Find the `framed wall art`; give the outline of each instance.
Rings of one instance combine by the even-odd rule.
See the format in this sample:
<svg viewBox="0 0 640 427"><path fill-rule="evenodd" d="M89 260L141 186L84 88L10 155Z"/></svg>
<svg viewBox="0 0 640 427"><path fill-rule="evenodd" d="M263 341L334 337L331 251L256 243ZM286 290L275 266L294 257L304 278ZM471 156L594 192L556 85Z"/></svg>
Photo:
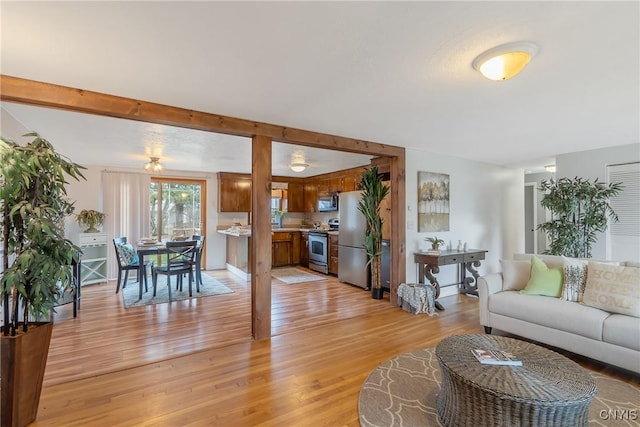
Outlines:
<svg viewBox="0 0 640 427"><path fill-rule="evenodd" d="M418 232L434 232L449 231L450 203L450 179L448 174L435 173L431 172L418 172L418 204Z"/></svg>

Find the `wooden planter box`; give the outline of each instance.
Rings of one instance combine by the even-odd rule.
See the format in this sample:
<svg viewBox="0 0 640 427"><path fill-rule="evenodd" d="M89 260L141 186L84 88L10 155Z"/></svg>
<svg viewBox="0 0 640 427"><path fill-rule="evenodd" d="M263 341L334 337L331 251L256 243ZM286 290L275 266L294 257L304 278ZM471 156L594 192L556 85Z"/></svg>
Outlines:
<svg viewBox="0 0 640 427"><path fill-rule="evenodd" d="M52 322L33 323L38 326L27 333L14 336L0 336L0 363L1 399L0 404L2 409L0 425L21 427L33 422L36 418L53 326Z"/></svg>

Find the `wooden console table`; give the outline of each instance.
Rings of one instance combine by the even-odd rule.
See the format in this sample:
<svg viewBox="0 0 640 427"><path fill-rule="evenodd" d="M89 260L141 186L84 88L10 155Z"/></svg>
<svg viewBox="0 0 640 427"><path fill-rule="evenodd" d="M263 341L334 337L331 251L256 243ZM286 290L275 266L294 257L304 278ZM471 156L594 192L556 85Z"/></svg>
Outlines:
<svg viewBox="0 0 640 427"><path fill-rule="evenodd" d="M459 284L459 292L478 296L476 282L479 275L475 268L480 267L480 261L485 259L486 250L470 249L466 251L447 250L436 252L414 252L414 261L417 265L417 277L419 283L424 283L424 277L428 278L430 282L435 288L436 308L444 311L444 307L437 301L440 293L440 286L435 276L439 271L439 267L443 265L460 264ZM473 277L466 277L466 271L469 271Z"/></svg>

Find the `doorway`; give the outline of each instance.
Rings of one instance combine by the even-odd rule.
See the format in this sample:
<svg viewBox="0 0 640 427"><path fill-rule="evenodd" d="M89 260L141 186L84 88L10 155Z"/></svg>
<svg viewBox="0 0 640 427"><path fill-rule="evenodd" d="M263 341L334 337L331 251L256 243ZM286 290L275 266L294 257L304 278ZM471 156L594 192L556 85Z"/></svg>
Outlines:
<svg viewBox="0 0 640 427"><path fill-rule="evenodd" d="M525 231L524 229L525 241L525 253L537 253L538 248L537 239L537 218L536 214L537 208L537 195L536 182L531 183L525 183L524 192L524 207L525 219L524 223Z"/></svg>

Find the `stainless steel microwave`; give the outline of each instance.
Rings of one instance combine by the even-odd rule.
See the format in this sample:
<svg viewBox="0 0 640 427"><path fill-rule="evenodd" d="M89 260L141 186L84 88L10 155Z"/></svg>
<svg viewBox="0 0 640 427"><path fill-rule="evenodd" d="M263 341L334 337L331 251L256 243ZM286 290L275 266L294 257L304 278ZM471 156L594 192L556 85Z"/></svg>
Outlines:
<svg viewBox="0 0 640 427"><path fill-rule="evenodd" d="M318 212L329 212L338 211L339 196L338 193L325 193L327 194L322 194L318 196Z"/></svg>

